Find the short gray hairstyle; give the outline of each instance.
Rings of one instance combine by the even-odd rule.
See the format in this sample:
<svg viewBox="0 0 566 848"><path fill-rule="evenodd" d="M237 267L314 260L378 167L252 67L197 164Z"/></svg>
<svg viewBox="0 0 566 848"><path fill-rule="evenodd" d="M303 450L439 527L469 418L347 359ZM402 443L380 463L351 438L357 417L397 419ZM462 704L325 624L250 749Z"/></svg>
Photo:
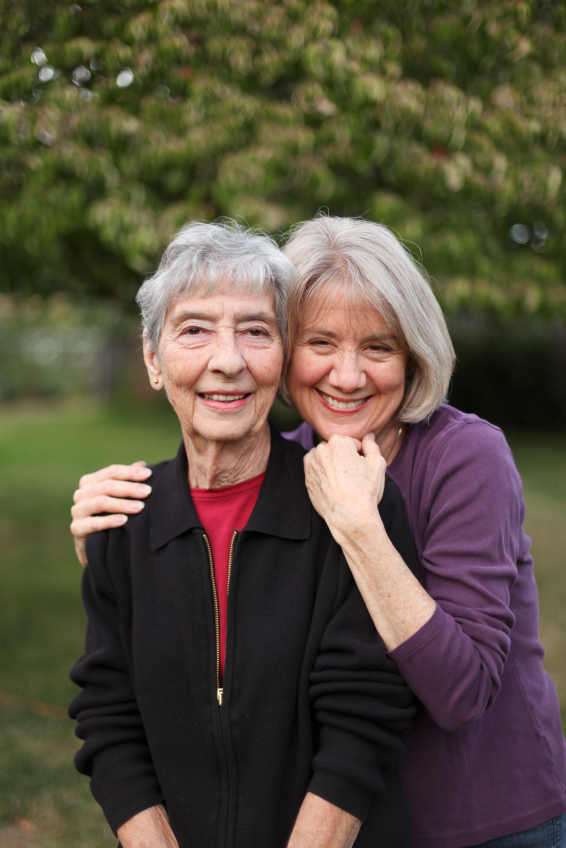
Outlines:
<svg viewBox="0 0 566 848"><path fill-rule="evenodd" d="M230 219L223 219L214 223L190 222L183 226L166 248L156 272L141 285L136 297L141 313L144 335L151 349L156 352L168 310L183 297L189 296L199 289L203 289L203 295L209 294L220 284L230 290L241 289L256 295L270 293L274 296L278 324L283 342L285 341L287 293L296 275L292 262L282 254L275 240L261 230L247 228Z"/></svg>
<svg viewBox="0 0 566 848"><path fill-rule="evenodd" d="M335 293L343 286L347 286L347 296L354 307L363 310L368 303L378 311L412 361L407 378L405 393L398 417L400 421L410 423L426 420L445 398L455 363L455 354L442 311L432 291L426 272L416 263L411 254L387 227L361 219L320 216L293 228L283 252L296 266L297 276L289 294L286 358L280 394L287 405L293 405L285 384L291 355L304 317L316 305L330 305Z"/></svg>

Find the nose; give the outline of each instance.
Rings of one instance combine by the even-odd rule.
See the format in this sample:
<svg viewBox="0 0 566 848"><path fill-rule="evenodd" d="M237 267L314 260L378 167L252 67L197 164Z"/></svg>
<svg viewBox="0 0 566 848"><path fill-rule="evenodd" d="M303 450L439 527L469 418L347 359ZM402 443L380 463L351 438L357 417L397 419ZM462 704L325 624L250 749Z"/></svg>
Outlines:
<svg viewBox="0 0 566 848"><path fill-rule="evenodd" d="M345 393L351 393L364 388L366 385L366 375L359 362L357 355L353 353L346 353L338 354L334 360L331 372L328 377L330 384L335 388Z"/></svg>
<svg viewBox="0 0 566 848"><path fill-rule="evenodd" d="M208 364L208 369L214 372L223 374L227 377L234 378L247 368L247 364L241 352L237 338L233 332L226 332L217 334L214 350Z"/></svg>

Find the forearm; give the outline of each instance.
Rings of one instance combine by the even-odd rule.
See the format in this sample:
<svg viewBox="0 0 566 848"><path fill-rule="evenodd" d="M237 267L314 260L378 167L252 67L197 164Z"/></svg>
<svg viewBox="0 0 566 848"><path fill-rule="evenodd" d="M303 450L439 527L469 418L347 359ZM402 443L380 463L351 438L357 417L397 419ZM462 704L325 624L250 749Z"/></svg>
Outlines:
<svg viewBox="0 0 566 848"><path fill-rule="evenodd" d="M178 848L178 843L172 831L165 811L162 805L157 805L141 812L131 818L118 829L117 834L123 848Z"/></svg>
<svg viewBox="0 0 566 848"><path fill-rule="evenodd" d="M340 545L373 621L388 651L393 650L417 632L433 616L436 605L407 566L389 539L376 509L375 514L370 514L361 519L349 522L347 528L335 529L333 534Z"/></svg>
<svg viewBox="0 0 566 848"><path fill-rule="evenodd" d="M361 825L360 820L318 796L309 792L305 797L293 829L287 848L351 848L355 841Z"/></svg>

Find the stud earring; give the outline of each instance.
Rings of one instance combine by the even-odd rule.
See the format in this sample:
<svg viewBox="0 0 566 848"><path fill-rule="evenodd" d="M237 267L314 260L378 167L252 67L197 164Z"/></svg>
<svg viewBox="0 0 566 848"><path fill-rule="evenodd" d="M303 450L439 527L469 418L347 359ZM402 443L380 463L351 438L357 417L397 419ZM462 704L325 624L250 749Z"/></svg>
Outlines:
<svg viewBox="0 0 566 848"><path fill-rule="evenodd" d="M159 380L156 378L154 378L154 384L158 384Z"/></svg>

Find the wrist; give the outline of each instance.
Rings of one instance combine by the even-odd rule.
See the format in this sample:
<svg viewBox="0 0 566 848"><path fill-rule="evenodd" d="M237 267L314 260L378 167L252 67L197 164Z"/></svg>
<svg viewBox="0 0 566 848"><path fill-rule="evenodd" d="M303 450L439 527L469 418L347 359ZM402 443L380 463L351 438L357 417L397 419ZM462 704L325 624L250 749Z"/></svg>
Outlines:
<svg viewBox="0 0 566 848"><path fill-rule="evenodd" d="M358 511L355 515L350 514L342 515L333 512L329 525L335 539L343 549L364 547L366 543L373 546L383 538L388 538L377 506Z"/></svg>

